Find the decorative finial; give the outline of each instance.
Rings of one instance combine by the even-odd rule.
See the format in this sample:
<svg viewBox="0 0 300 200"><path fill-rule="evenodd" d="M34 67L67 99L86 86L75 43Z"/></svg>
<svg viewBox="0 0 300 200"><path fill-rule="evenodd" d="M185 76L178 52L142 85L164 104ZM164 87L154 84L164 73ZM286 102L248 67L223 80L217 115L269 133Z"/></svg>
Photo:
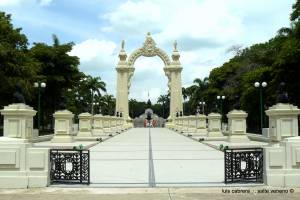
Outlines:
<svg viewBox="0 0 300 200"><path fill-rule="evenodd" d="M174 51L177 51L177 41L175 40L173 44L174 48Z"/></svg>
<svg viewBox="0 0 300 200"><path fill-rule="evenodd" d="M125 46L125 41L123 40L122 39L121 48L123 51Z"/></svg>

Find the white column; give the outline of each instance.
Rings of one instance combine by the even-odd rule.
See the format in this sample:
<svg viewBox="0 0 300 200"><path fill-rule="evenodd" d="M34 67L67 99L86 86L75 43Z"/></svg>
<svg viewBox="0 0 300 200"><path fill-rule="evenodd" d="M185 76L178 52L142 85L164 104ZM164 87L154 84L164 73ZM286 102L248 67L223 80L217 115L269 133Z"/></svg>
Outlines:
<svg viewBox="0 0 300 200"><path fill-rule="evenodd" d="M269 117L269 134L270 142L268 147L264 147L264 158L265 162L264 175L265 184L270 186L289 187L299 187L300 185L300 138L298 135L298 116L300 113L300 109L296 106L289 104L278 103L265 112Z"/></svg>
<svg viewBox="0 0 300 200"><path fill-rule="evenodd" d="M228 137L228 141L231 142L248 142L250 141L247 136L246 133L246 119L248 115L247 113L241 110L233 110L227 114L228 120L229 133Z"/></svg>
<svg viewBox="0 0 300 200"><path fill-rule="evenodd" d="M21 103L19 104L12 104L8 106L5 106L1 113L4 117L4 137L0 137L0 188L22 188L41 187L45 187L49 185L49 148L40 148L32 147L30 140L32 138L33 126L33 116L37 113L33 108Z"/></svg>
<svg viewBox="0 0 300 200"><path fill-rule="evenodd" d="M92 122L93 116L89 113L83 113L79 115L78 114L79 122L79 131L77 136L80 137L92 137Z"/></svg>
<svg viewBox="0 0 300 200"><path fill-rule="evenodd" d="M268 108L270 109L266 111L266 113L269 117L269 136L272 141L280 141L284 138L296 136L298 136L298 116L300 113L300 108L299 110L297 106L290 105L292 104L286 104L280 103Z"/></svg>
<svg viewBox="0 0 300 200"><path fill-rule="evenodd" d="M189 116L188 117L188 122L189 120L188 127L188 132L191 133L196 133L196 122L197 124L196 120L196 116L195 115L191 115Z"/></svg>
<svg viewBox="0 0 300 200"><path fill-rule="evenodd" d="M22 103L17 103L19 104L12 104L8 106L5 106L3 110L1 110L1 113L4 117L4 124L3 135L4 137L17 138L28 139L32 139L33 135L33 116L35 116L36 112L33 108Z"/></svg>
<svg viewBox="0 0 300 200"><path fill-rule="evenodd" d="M98 136L103 135L104 131L103 130L103 118L102 114L96 114L95 116L94 114L94 119L92 133L93 136Z"/></svg>
<svg viewBox="0 0 300 200"><path fill-rule="evenodd" d="M74 139L72 133L72 126L74 114L71 112L67 110L59 110L61 111L56 111L53 116L54 116L55 120L54 132L54 136L52 140L50 141L53 143L69 143L74 142Z"/></svg>
<svg viewBox="0 0 300 200"><path fill-rule="evenodd" d="M206 115L198 114L196 117L197 122L196 123L196 129L197 133L200 133L207 134L207 128L206 117L207 119Z"/></svg>
<svg viewBox="0 0 300 200"><path fill-rule="evenodd" d="M207 136L210 137L218 137L223 136L221 132L221 115L218 113L210 113L208 116L208 132Z"/></svg>

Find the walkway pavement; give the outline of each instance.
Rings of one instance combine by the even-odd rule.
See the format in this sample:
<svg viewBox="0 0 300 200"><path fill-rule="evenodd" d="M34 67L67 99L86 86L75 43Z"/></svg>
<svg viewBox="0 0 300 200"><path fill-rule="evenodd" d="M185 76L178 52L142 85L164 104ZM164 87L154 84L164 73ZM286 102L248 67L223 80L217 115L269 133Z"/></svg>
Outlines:
<svg viewBox="0 0 300 200"><path fill-rule="evenodd" d="M223 153L219 151L183 136L164 128L154 128L150 129L142 128L135 128L112 138L91 148L91 187L155 187L186 186L210 186L223 185L224 175L224 166Z"/></svg>

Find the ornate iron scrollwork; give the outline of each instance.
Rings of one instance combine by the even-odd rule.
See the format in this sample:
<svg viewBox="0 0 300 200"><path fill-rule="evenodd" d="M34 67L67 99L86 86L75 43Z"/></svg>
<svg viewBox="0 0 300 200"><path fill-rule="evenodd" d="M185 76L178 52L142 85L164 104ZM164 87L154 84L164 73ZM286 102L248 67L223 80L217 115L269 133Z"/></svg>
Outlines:
<svg viewBox="0 0 300 200"><path fill-rule="evenodd" d="M225 172L225 183L230 183L245 182L243 183L263 182L263 149L261 148L240 148L238 149L226 149L224 150Z"/></svg>
<svg viewBox="0 0 300 200"><path fill-rule="evenodd" d="M81 150L51 149L50 152L50 177L51 183L68 183L89 184L90 182L90 161L89 150Z"/></svg>

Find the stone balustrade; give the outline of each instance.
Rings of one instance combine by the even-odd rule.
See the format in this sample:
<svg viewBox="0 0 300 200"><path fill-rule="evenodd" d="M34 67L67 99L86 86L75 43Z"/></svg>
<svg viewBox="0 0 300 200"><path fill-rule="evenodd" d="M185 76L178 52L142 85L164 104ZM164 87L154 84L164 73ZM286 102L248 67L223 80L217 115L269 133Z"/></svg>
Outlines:
<svg viewBox="0 0 300 200"><path fill-rule="evenodd" d="M100 136L104 135L103 124L103 120L104 116L101 114L97 114L93 116L93 124L92 135L95 136Z"/></svg>
<svg viewBox="0 0 300 200"><path fill-rule="evenodd" d="M73 120L74 114L71 112L67 110L58 110L60 111L56 111L53 115L55 120L54 129L54 135L52 140L50 141L53 143L70 143L74 142L74 135L72 134L72 130Z"/></svg>
<svg viewBox="0 0 300 200"><path fill-rule="evenodd" d="M173 122L172 126L168 126L167 128L174 130L180 133L189 133L192 135L198 133L205 133L207 132L206 123L206 116L204 115L192 115L188 116L184 116L176 117L173 121Z"/></svg>
<svg viewBox="0 0 300 200"><path fill-rule="evenodd" d="M208 132L207 136L210 137L218 137L223 136L221 130L221 115L218 113L210 113L208 116Z"/></svg>
<svg viewBox="0 0 300 200"><path fill-rule="evenodd" d="M196 132L202 134L207 134L207 124L206 119L207 119L206 115L198 114L200 115L196 115Z"/></svg>
<svg viewBox="0 0 300 200"><path fill-rule="evenodd" d="M83 113L78 116L79 120L79 130L77 136L80 137L92 137L92 126L93 116L89 113Z"/></svg>
<svg viewBox="0 0 300 200"><path fill-rule="evenodd" d="M37 113L33 108L23 104L12 104L8 106L5 106L1 113L4 117L4 137L0 137L0 188L20 188L41 187L45 187L49 185L49 148L34 148L31 142L33 130L33 116Z"/></svg>
<svg viewBox="0 0 300 200"><path fill-rule="evenodd" d="M196 133L197 129L196 128L197 123L197 119L195 115L189 115L191 116L187 116L188 124L188 128L187 132L190 133Z"/></svg>
<svg viewBox="0 0 300 200"><path fill-rule="evenodd" d="M298 116L300 113L300 109L297 107L290 104L285 104L279 103L269 108L266 113L269 117L269 146L264 147L264 164L265 162L264 176L265 184L272 186L287 187L300 187L300 138L298 135Z"/></svg>
<svg viewBox="0 0 300 200"><path fill-rule="evenodd" d="M246 119L248 115L247 113L241 110L233 110L227 114L228 120L228 125L229 129L228 140L230 142L241 142L245 143L250 141L247 136L246 131Z"/></svg>

